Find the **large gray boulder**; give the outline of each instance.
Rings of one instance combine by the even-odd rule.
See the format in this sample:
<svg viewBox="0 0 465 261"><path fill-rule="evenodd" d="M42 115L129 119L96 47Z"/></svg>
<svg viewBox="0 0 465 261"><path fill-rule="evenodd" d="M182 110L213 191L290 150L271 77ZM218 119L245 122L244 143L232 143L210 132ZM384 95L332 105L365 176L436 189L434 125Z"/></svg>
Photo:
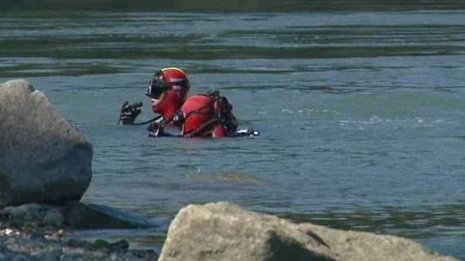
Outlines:
<svg viewBox="0 0 465 261"><path fill-rule="evenodd" d="M318 238L310 236L303 232L298 230L296 225L274 216L262 215L242 209L238 206L226 203L211 203L204 206L190 205L181 209L170 225L167 237L162 250L159 261L179 261L183 260L222 261L246 260L251 261L271 261L286 260L299 261L320 260L324 261L336 260L336 256L328 246Z"/></svg>
<svg viewBox="0 0 465 261"><path fill-rule="evenodd" d="M90 183L92 177L91 164L93 152L92 147L71 125L56 112L52 108L47 98L42 92L36 90L25 80L13 80L0 85L0 207L8 205L17 205L25 203L61 203L72 200L80 200Z"/></svg>
<svg viewBox="0 0 465 261"><path fill-rule="evenodd" d="M392 236L385 236L361 232L337 230L309 224L295 224L278 217L255 213L229 203L220 202L203 205L190 205L181 209L169 227L168 234L160 256L159 261L210 261L208 260L223 261L245 260L249 261L326 260L347 260L400 261L404 260L421 261L436 261L457 260L450 257L440 256L425 249L420 245L410 240Z"/></svg>

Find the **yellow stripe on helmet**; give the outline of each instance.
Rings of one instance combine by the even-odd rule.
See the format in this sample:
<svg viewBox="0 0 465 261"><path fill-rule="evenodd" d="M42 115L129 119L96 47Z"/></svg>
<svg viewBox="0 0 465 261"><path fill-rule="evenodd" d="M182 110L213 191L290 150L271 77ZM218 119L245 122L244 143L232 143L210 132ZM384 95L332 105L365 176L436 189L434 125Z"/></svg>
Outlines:
<svg viewBox="0 0 465 261"><path fill-rule="evenodd" d="M190 88L190 84L187 75L187 73L181 69L176 67L164 67L166 68L162 68L160 71L170 70L174 70L178 71L182 73L186 76L187 82L186 91L185 89L183 100L185 101L187 98L189 94Z"/></svg>

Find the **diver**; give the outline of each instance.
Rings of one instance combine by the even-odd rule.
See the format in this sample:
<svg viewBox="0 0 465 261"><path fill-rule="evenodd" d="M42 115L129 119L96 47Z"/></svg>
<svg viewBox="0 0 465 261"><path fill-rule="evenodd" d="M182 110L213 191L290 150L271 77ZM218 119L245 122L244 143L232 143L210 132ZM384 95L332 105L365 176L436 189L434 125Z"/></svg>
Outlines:
<svg viewBox="0 0 465 261"><path fill-rule="evenodd" d="M190 84L186 74L183 70L173 67L164 68L154 74L153 78L149 83L145 94L151 99L152 111L159 115L153 119L145 122L135 123L135 119L141 112L142 102L131 104L125 102L122 107L119 120L119 123L125 125L143 125L148 124L147 128L151 137L160 137L164 136L173 137L212 137L216 138L223 137L252 136L258 136L259 132L252 129L237 129L238 125L237 120L232 111L232 106L226 97L220 95L219 91L211 91L207 94L198 94L188 97L190 89ZM180 133L174 135L166 130L174 127L180 129Z"/></svg>

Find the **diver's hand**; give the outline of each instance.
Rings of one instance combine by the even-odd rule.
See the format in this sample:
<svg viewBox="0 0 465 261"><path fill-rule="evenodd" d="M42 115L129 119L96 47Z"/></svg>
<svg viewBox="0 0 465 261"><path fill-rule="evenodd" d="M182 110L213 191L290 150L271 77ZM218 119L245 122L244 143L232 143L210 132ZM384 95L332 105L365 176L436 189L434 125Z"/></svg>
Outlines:
<svg viewBox="0 0 465 261"><path fill-rule="evenodd" d="M147 127L148 132L149 130L149 136L152 137L159 137L164 135L164 129L163 125L158 122L151 122Z"/></svg>
<svg viewBox="0 0 465 261"><path fill-rule="evenodd" d="M141 112L142 102L130 104L126 101L122 106L120 114L119 123L125 125L132 125L134 122L136 118Z"/></svg>

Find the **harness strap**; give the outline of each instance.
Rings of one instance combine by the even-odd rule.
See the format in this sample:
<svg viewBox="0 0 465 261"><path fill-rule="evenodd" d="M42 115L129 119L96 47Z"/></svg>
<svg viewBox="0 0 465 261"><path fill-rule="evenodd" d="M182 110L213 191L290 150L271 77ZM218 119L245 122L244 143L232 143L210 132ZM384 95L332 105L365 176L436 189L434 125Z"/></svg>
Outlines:
<svg viewBox="0 0 465 261"><path fill-rule="evenodd" d="M186 137L191 137L200 136L204 132L211 128L216 124L221 124L223 128L230 133L232 128L234 133L236 126L232 126L228 119L223 116L224 104L227 104L227 106L231 106L228 101L227 98L220 96L218 91L215 91L208 94L200 94L202 95L210 97L214 99L213 105L207 105L202 107L198 109L182 115L182 122L178 123L184 123L186 119L194 114L202 113L200 112L207 108L211 107L211 111L208 112L212 114L213 118L200 126L200 127L184 135Z"/></svg>
<svg viewBox="0 0 465 261"><path fill-rule="evenodd" d="M201 114L201 111L208 108L209 106L210 105L206 105L196 110L194 110L184 114L179 114L180 110L178 110L175 114L165 121L162 123L166 124L170 123L174 121L174 124L177 125L182 125L187 118L194 114ZM206 112L205 114L207 114Z"/></svg>

